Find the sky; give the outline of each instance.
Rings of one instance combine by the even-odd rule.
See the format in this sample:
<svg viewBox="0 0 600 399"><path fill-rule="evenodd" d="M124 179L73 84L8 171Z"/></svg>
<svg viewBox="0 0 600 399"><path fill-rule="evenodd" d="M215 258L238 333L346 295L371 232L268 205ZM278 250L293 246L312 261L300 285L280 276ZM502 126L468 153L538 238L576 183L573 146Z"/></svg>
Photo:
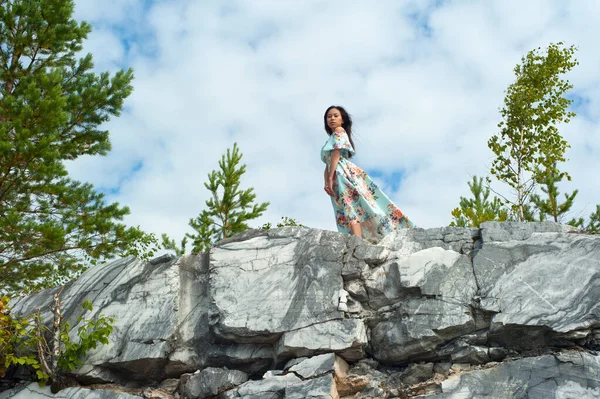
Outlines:
<svg viewBox="0 0 600 399"><path fill-rule="evenodd" d="M327 137L323 127L323 113L329 105L343 105L353 117L357 155L353 162L368 172L403 212L420 228L447 226L461 196L469 196L468 182L473 175L487 176L494 155L487 147L488 138L497 133L506 88L514 81L513 68L529 50L559 41L576 46L579 64L566 76L575 87L569 92L577 118L558 128L571 146L563 168L573 179L560 185L562 193L580 189L570 216L588 216L600 202L600 186L596 181L600 165L600 35L600 2L593 0L570 2L549 0L451 1L436 0L319 1L233 0L224 1L76 0L75 19L88 21L93 27L83 51L93 53L97 72L134 68L134 93L126 99L123 113L106 124L113 147L108 156L82 157L67 165L73 178L94 184L111 201L126 205L132 210L125 222L157 234L166 233L178 240L191 230L187 221L201 212L209 193L203 185L223 154L237 141L248 169L241 182L242 188L254 187L258 202L270 201L268 211L251 225L276 224L282 216L292 217L308 227L336 230L330 199L323 190L323 165L319 152ZM494 181L491 187L507 195L507 187Z"/></svg>

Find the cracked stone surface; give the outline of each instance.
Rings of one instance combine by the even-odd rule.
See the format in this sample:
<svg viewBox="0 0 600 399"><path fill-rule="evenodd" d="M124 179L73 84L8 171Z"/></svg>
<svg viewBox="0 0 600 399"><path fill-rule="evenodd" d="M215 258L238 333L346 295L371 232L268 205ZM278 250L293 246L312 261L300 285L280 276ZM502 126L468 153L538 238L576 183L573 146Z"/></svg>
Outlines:
<svg viewBox="0 0 600 399"><path fill-rule="evenodd" d="M67 388L62 390L56 394L52 394L49 386L41 387L36 383L31 383L29 385L12 390L8 390L0 393L0 399L45 399L49 398L64 399L134 399L139 398L139 396L127 393L101 389Z"/></svg>
<svg viewBox="0 0 600 399"><path fill-rule="evenodd" d="M597 236L557 233L534 233L523 240L496 241L485 244L473 259L475 273L481 287L481 309L496 313L491 322L503 325L546 326L558 333L599 326L600 304L600 240Z"/></svg>
<svg viewBox="0 0 600 399"><path fill-rule="evenodd" d="M231 370L209 367L201 371L193 374L185 374L180 378L181 386L180 390L181 394L184 398L202 398L216 395L222 392L237 386L247 381L249 376L245 373L237 370Z"/></svg>
<svg viewBox="0 0 600 399"><path fill-rule="evenodd" d="M539 357L522 359L501 364L494 368L469 372L451 377L441 383L442 393L428 397L439 399L446 398L462 398L466 399L487 397L492 398L573 398L593 398L600 397L599 358L585 353L571 353L567 355L548 355Z"/></svg>
<svg viewBox="0 0 600 399"><path fill-rule="evenodd" d="M304 360L290 367L288 371L294 373L304 379L317 377L327 373L334 373L339 378L344 378L348 370L348 364L342 359L332 353L320 355Z"/></svg>
<svg viewBox="0 0 600 399"><path fill-rule="evenodd" d="M208 254L174 257L164 256L145 263L130 257L89 269L79 279L68 284L61 295L64 318L73 325L83 311L80 304L85 298L93 302L94 314L112 315L116 320L109 345L101 345L91 352L74 375L83 384L107 382L125 385L131 382L154 384L211 367L249 374L250 380L220 395L225 398L282 398L298 391L292 385L302 383L303 389L325 392L331 385L318 375L304 379L287 371L285 364L302 364L298 357L338 356L350 363L375 360L383 366L403 369L417 362L480 364L525 356L523 369L562 370L573 365L549 354L564 350L587 350L583 367L589 375L600 372L596 357L591 351L600 351L600 235L572 234L572 228L553 223L484 223L481 229L451 227L403 230L386 237L377 245L339 233L299 227L249 231L217 244ZM28 315L40 307L46 324L52 319L47 307L55 290L47 290L10 302L14 312ZM594 383L570 378L556 384L556 392L596 392ZM503 363L479 372L481 377L511 385L492 373L518 373L516 367ZM338 294L342 288L349 292L347 313L338 310ZM476 380L465 378L451 391L444 391L444 395L456 395ZM366 382L361 379L351 386L365 386ZM373 382L369 392L380 388Z"/></svg>

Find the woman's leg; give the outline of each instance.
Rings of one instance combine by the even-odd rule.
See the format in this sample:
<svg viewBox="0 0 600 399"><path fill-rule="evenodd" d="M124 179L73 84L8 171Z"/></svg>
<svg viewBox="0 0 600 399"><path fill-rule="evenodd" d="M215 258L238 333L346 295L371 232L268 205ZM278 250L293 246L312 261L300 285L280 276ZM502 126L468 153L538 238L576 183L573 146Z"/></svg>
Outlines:
<svg viewBox="0 0 600 399"><path fill-rule="evenodd" d="M350 230L352 235L357 236L362 238L362 228L360 223L358 222L351 222L349 225Z"/></svg>

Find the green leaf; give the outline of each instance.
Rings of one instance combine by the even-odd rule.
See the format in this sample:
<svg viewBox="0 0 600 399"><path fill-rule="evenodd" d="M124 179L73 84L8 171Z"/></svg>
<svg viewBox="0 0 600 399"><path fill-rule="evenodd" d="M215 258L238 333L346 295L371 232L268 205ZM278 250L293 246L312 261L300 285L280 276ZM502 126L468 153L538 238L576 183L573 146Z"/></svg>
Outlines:
<svg viewBox="0 0 600 399"><path fill-rule="evenodd" d="M84 308L86 310L91 312L93 309L92 304L93 303L88 300L84 300L84 302L82 304L82 308Z"/></svg>

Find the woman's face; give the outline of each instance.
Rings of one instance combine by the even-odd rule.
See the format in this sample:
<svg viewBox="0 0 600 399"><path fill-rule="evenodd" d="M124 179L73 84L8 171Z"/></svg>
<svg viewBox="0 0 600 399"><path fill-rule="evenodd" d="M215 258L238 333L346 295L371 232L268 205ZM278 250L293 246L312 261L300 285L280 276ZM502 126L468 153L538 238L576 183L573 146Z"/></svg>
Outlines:
<svg viewBox="0 0 600 399"><path fill-rule="evenodd" d="M327 124L333 132L337 127L341 127L344 121L343 120L341 114L339 110L335 108L331 108L327 113L326 118L327 120Z"/></svg>

